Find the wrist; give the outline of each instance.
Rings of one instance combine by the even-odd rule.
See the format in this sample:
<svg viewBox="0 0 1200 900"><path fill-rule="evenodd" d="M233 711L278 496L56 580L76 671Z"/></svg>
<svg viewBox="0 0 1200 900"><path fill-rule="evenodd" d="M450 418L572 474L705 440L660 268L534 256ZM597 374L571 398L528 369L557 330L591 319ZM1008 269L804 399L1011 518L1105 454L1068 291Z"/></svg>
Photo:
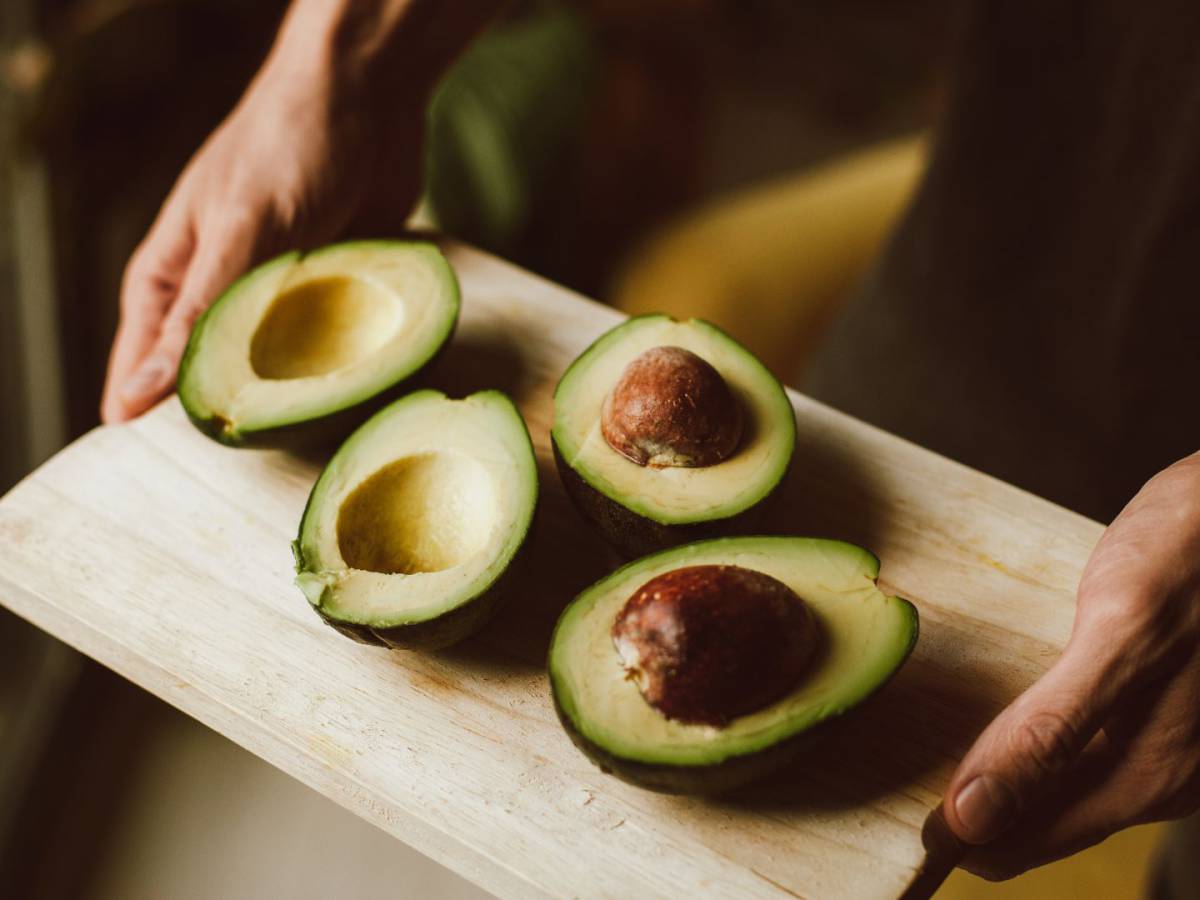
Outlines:
<svg viewBox="0 0 1200 900"><path fill-rule="evenodd" d="M274 71L286 79L313 79L335 99L371 106L376 100L392 107L415 104L423 106L445 70L500 6L499 0L294 0L286 15L264 70Z"/></svg>

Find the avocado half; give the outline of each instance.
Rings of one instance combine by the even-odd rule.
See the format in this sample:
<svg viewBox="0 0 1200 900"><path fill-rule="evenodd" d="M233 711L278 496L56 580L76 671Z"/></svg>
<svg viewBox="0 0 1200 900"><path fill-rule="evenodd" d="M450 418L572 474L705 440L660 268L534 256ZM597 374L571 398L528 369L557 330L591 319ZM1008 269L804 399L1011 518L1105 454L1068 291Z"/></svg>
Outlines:
<svg viewBox="0 0 1200 900"><path fill-rule="evenodd" d="M371 411L404 391L451 337L459 312L459 287L453 271L437 247L427 242L363 241L331 245L308 253L291 252L258 266L228 288L194 325L179 371L177 392L190 420L205 434L224 444L268 446L308 443L343 435Z"/></svg>
<svg viewBox="0 0 1200 900"><path fill-rule="evenodd" d="M880 562L869 551L840 541L792 537L733 537L693 543L633 561L585 590L564 611L554 631L549 652L549 672L555 706L561 722L577 746L602 769L639 786L668 793L720 793L759 778L791 761L817 727L848 712L885 684L910 654L918 637L918 613L910 601L884 595L876 585ZM627 600L648 580L678 568L708 564L738 566L771 575L791 588L813 612L821 636L817 655L795 689L764 708L732 720L723 727L671 720L647 703L627 673L613 644L612 627Z"/></svg>
<svg viewBox="0 0 1200 900"><path fill-rule="evenodd" d="M394 402L365 423L336 452L313 487L294 546L298 585L318 614L332 627L361 642L395 647L440 648L456 642L481 627L503 597L516 558L530 528L537 500L536 460L525 424L509 397L497 391L483 391L455 401L436 391L422 390Z"/></svg>
<svg viewBox="0 0 1200 900"><path fill-rule="evenodd" d="M703 538L752 531L767 501L781 484L792 459L796 438L794 411L782 385L755 356L718 328L699 319L677 320L664 314L634 317L599 337L566 371L555 390L552 444L561 482L579 510L609 542L629 557ZM600 432L601 411L607 396L629 363L648 349L663 346L681 347L700 356L718 371L742 406L744 425L740 444L731 456L714 465L694 468L640 466L612 448Z"/></svg>

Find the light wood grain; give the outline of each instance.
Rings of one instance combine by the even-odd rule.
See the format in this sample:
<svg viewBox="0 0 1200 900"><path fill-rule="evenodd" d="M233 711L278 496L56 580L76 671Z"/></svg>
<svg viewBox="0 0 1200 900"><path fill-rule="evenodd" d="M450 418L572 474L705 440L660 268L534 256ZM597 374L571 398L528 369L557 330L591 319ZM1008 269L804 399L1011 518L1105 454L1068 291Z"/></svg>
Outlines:
<svg viewBox="0 0 1200 900"><path fill-rule="evenodd" d="M505 897L897 897L923 866L921 826L961 754L986 720L1048 667L1069 634L1077 576L1101 530L1099 525L793 394L800 434L796 461L772 530L850 538L879 553L885 586L917 603L922 635L913 658L877 700L829 732L825 740L784 776L718 801L655 796L604 776L575 751L553 718L544 671L544 653L556 614L575 592L609 569L613 561L564 500L548 451L553 386L567 363L619 315L465 246L446 245L464 288L463 323L433 382L455 394L493 385L509 391L522 407L538 450L542 490L530 575L504 619L461 647L432 656L357 646L321 624L293 585L288 545L321 460L219 447L191 429L173 398L133 425L97 429L58 455L0 501L0 602L490 891Z"/></svg>

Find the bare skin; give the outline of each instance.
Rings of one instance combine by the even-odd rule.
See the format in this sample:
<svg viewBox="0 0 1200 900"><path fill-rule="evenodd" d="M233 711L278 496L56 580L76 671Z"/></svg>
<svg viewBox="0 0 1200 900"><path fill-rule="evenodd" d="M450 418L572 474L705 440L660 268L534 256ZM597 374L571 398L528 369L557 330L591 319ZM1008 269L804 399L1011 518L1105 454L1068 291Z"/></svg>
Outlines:
<svg viewBox="0 0 1200 900"><path fill-rule="evenodd" d="M181 175L150 230L129 261L123 276L120 322L110 357L101 410L102 420L113 424L140 415L173 389L178 366L193 322L231 282L253 265L288 249L314 247L353 230L371 236L398 232L418 197L425 104L440 74L500 5L492 0L297 0L291 7L270 54L235 109L202 146Z"/></svg>
<svg viewBox="0 0 1200 900"><path fill-rule="evenodd" d="M1107 529L1081 576L1073 634L1065 651L1050 671L1011 705L980 736L955 773L943 805L946 822L958 837L972 846L962 865L987 878L1003 879L1090 846L1127 825L1182 817L1200 809L1200 452L1165 469L1148 482Z"/></svg>
<svg viewBox="0 0 1200 900"><path fill-rule="evenodd" d="M124 275L121 322L110 361L102 412L105 422L119 422L139 415L170 391L191 323L230 282L256 262L284 249L327 242L361 219L396 225L409 210L418 185L421 110L435 77L496 9L495 2L459 0L296 0L266 63L239 104L186 168ZM1180 817L1200 808L1200 452L1162 471L1145 486L1107 530L1080 579L1075 626L1068 647L1050 671L988 726L959 766L943 802L944 825L970 848L962 865L984 877L1003 878L1082 849L1131 824ZM382 96L373 85L389 85Z"/></svg>

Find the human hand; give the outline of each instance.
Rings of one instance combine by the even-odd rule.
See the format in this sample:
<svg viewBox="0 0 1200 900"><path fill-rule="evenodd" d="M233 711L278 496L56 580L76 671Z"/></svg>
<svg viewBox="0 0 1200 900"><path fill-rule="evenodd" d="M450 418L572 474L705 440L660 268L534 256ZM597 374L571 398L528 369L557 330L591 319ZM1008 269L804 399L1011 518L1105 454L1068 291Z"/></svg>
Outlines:
<svg viewBox="0 0 1200 900"><path fill-rule="evenodd" d="M1045 675L1018 698L982 733L953 776L941 812L948 827L970 847L960 865L984 877L1000 880L1082 849L1129 825L1184 816L1200 808L1200 452L1165 469L1148 482L1106 530L1081 576L1073 633L1061 657Z"/></svg>
<svg viewBox="0 0 1200 900"><path fill-rule="evenodd" d="M171 389L193 322L226 286L253 264L287 249L309 247L329 241L356 218L374 218L381 229L398 230L412 206L418 191L423 105L416 98L410 106L382 110L345 90L327 72L281 59L269 62L232 113L211 136L182 173L149 232L128 263L122 283L120 322L111 354L101 413L106 422L122 421L144 412Z"/></svg>
<svg viewBox="0 0 1200 900"><path fill-rule="evenodd" d="M193 322L226 286L253 264L281 252L323 244L348 230L374 236L400 230L418 196L425 105L439 75L499 6L498 0L294 0L270 55L237 106L186 167L124 272L119 326L110 357L101 411L104 422L119 422L141 414L171 390Z"/></svg>

